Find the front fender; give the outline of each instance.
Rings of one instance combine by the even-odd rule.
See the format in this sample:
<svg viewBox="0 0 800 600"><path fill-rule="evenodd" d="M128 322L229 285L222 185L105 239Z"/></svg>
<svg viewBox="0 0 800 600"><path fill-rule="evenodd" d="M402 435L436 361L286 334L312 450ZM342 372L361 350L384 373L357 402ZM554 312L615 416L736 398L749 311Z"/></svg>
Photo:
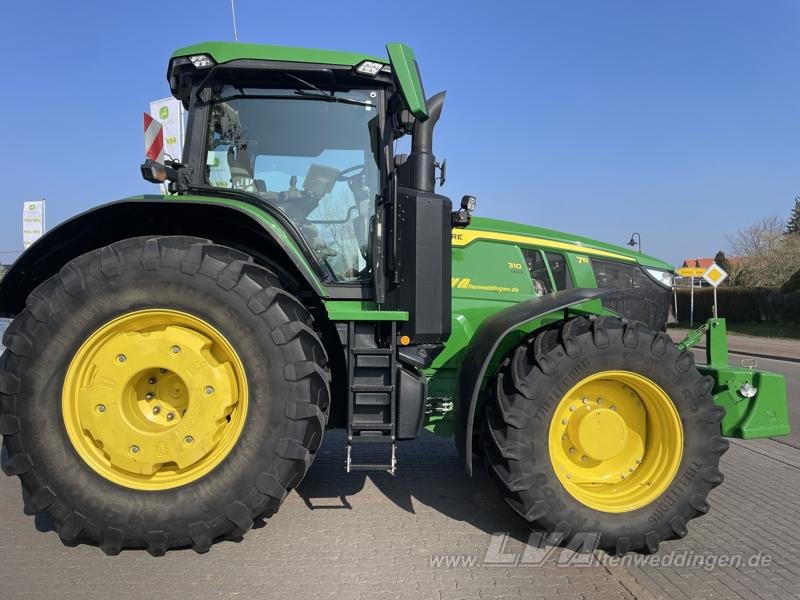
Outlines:
<svg viewBox="0 0 800 600"><path fill-rule="evenodd" d="M475 415L482 383L492 358L503 340L507 335L524 324L543 316L608 294L610 290L600 289L576 288L538 297L514 305L491 316L481 323L472 339L460 367L458 377L458 389L454 408L456 445L460 453L464 457L467 474L472 476L472 446Z"/></svg>
<svg viewBox="0 0 800 600"><path fill-rule="evenodd" d="M292 236L274 217L259 208L231 200L211 197L182 197L138 196L99 206L65 221L47 233L21 255L0 281L0 317L12 318L23 309L28 295L41 283L58 272L67 262L85 253L123 239L147 235L190 235L204 238L248 252L256 258L280 262L291 277L304 287L323 297L328 293L312 263Z"/></svg>

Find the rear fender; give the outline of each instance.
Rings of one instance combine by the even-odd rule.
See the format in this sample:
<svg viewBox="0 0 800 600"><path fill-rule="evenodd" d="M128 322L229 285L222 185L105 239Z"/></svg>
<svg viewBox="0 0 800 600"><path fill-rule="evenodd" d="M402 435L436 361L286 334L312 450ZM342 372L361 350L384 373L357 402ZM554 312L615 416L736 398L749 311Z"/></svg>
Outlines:
<svg viewBox="0 0 800 600"><path fill-rule="evenodd" d="M247 252L262 263L281 265L283 275L299 290L306 290L318 296L326 296L326 289L311 263L291 236L278 221L265 212L246 205L213 198L183 200L178 197L144 196L106 204L73 217L54 228L23 253L0 281L0 317L12 318L24 308L27 297L38 285L55 274L69 261L85 253L123 239L147 235L189 235L203 238Z"/></svg>

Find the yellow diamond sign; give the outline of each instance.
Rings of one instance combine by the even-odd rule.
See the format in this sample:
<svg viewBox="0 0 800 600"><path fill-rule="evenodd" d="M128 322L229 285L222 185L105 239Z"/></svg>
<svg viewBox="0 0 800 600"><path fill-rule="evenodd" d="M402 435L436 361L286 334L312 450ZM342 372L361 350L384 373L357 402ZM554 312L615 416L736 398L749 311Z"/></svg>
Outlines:
<svg viewBox="0 0 800 600"><path fill-rule="evenodd" d="M715 288L721 284L728 276L727 272L725 271L715 263L714 263L703 273L702 278Z"/></svg>

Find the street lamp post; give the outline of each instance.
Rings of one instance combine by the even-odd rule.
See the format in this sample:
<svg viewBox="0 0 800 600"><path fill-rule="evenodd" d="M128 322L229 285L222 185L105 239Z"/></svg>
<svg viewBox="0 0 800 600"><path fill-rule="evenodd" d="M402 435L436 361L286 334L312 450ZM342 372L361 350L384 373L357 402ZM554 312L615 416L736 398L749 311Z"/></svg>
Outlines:
<svg viewBox="0 0 800 600"><path fill-rule="evenodd" d="M638 245L638 250L640 253L642 252L641 237L638 232L634 232L631 237L631 238L627 244L628 246L635 247Z"/></svg>

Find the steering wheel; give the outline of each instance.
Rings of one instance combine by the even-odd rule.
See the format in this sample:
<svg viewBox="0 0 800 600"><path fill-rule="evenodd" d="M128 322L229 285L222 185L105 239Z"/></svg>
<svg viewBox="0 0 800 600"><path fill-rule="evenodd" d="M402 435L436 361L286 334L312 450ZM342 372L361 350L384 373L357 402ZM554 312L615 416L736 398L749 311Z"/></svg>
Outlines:
<svg viewBox="0 0 800 600"><path fill-rule="evenodd" d="M336 180L339 181L348 181L353 179L363 174L367 165L363 163L343 170L338 173Z"/></svg>

